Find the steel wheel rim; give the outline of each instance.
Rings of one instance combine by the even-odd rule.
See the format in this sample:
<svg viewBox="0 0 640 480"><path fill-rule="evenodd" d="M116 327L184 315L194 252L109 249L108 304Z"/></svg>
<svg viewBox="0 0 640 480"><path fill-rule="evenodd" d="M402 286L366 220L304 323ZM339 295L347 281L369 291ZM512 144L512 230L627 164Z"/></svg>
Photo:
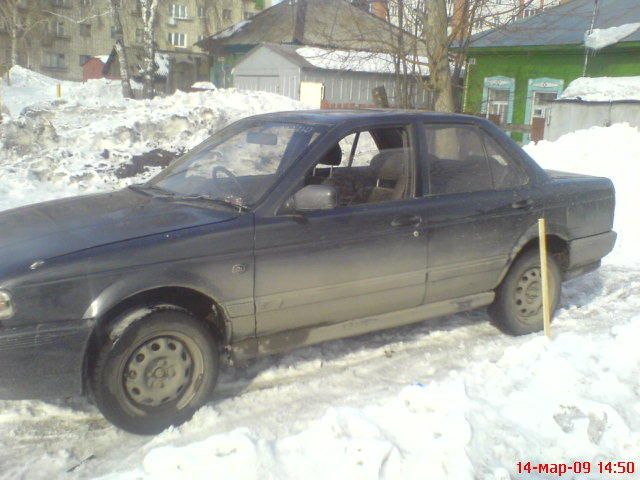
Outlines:
<svg viewBox="0 0 640 480"><path fill-rule="evenodd" d="M138 407L149 408L159 407L177 400L188 390L194 376L194 357L186 342L172 335L160 335L145 341L135 348L125 364L123 375L123 387L131 402Z"/></svg>
<svg viewBox="0 0 640 480"><path fill-rule="evenodd" d="M542 284L541 271L540 267L533 267L528 269L522 274L518 280L514 294L514 304L517 312L517 316L523 323L534 323L539 322L542 317Z"/></svg>

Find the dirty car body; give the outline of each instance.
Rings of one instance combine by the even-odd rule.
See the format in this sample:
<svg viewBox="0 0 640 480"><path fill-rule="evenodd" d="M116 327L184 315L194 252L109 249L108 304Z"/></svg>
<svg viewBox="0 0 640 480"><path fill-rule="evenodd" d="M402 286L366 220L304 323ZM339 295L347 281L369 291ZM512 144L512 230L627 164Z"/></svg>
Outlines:
<svg viewBox="0 0 640 480"><path fill-rule="evenodd" d="M168 303L178 305L212 325L232 359L241 360L337 338L379 330L491 304L514 259L537 242L537 218L546 217L549 247L561 268L563 280L593 270L613 247L614 188L608 179L543 170L505 134L483 118L398 111L311 111L261 115L240 121L214 136L214 145L240 134L243 145L255 146L256 164L265 168L256 175L228 165L229 152L216 153L223 168L204 163L204 171L181 171L197 154L207 156L213 141L208 141L147 184L112 192L58 200L0 212L0 396L4 398L38 398L76 395L87 391L86 378L97 339L115 327L112 320L129 309ZM286 149L273 157L259 157L279 146L286 135ZM219 182L221 195L210 197L207 182Z"/></svg>

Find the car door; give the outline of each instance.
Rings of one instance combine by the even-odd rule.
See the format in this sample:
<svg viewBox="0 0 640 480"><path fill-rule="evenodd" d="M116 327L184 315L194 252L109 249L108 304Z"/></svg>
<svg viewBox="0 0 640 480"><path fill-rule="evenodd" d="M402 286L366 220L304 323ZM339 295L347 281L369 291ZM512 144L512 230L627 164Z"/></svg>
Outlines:
<svg viewBox="0 0 640 480"><path fill-rule="evenodd" d="M429 198L427 218L428 226L428 253L427 302L433 302L490 291L495 288L517 242L536 221L537 213L542 207L542 200L532 187L526 172L491 136L475 125L437 124L424 124L425 158L425 189Z"/></svg>
<svg viewBox="0 0 640 480"><path fill-rule="evenodd" d="M402 127L406 134L406 151L412 170L409 181L411 188L402 199L342 206L326 211L311 211L302 215L281 214L256 217L255 236L255 296L257 335L263 336L282 331L346 321L413 307L423 303L425 294L426 254L426 241L422 219L422 207L412 199L415 183L415 129ZM326 153L335 149L337 141L342 137L337 136L331 145L327 144ZM301 182L301 178L290 178L289 182Z"/></svg>

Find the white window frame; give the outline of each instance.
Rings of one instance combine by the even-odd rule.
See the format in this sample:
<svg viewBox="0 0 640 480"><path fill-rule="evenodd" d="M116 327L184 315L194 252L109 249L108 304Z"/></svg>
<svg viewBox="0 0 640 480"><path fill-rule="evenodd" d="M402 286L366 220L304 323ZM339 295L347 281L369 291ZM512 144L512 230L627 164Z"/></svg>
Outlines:
<svg viewBox="0 0 640 480"><path fill-rule="evenodd" d="M183 4L173 3L170 6L170 14L172 18L179 19L187 19L188 17L188 13L187 6Z"/></svg>
<svg viewBox="0 0 640 480"><path fill-rule="evenodd" d="M175 47L182 48L186 48L187 44L187 34L179 32L168 32L168 43Z"/></svg>

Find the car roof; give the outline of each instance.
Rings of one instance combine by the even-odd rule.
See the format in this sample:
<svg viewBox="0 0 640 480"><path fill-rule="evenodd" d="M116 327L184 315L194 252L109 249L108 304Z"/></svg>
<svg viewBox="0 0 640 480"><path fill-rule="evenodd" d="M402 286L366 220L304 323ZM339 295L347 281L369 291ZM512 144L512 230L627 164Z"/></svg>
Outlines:
<svg viewBox="0 0 640 480"><path fill-rule="evenodd" d="M478 123L483 122L482 118L467 115L432 112L417 110L385 109L330 109L328 110L304 110L276 112L258 115L251 117L277 121L287 121L296 123L317 124L333 126L344 123L356 123L367 120L379 119L386 122L396 120L400 122L409 122L422 119L427 121L449 123L453 122Z"/></svg>

